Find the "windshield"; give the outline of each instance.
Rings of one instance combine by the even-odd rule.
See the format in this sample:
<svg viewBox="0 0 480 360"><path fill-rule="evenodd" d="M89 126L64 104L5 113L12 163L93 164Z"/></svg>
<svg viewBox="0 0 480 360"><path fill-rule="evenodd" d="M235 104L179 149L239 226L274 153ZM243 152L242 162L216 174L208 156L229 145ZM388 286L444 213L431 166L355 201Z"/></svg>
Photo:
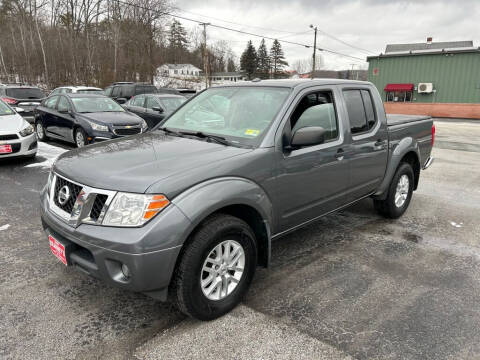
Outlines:
<svg viewBox="0 0 480 360"><path fill-rule="evenodd" d="M44 93L39 89L37 88L7 88L6 91L6 95L13 98L18 99L40 99L45 97Z"/></svg>
<svg viewBox="0 0 480 360"><path fill-rule="evenodd" d="M88 94L95 94L104 95L104 91L100 89L81 89L83 90L78 90L77 93Z"/></svg>
<svg viewBox="0 0 480 360"><path fill-rule="evenodd" d="M2 101L0 99L0 116L7 115L13 115L14 113L14 111L6 104Z"/></svg>
<svg viewBox="0 0 480 360"><path fill-rule="evenodd" d="M76 112L80 113L101 112L125 112L125 110L117 103L113 100L109 98L105 97L72 97L71 99L74 105Z"/></svg>
<svg viewBox="0 0 480 360"><path fill-rule="evenodd" d="M161 126L178 131L199 132L222 136L231 142L243 145L255 145L264 132L269 126L285 101L290 92L289 88L271 87L226 87L222 88L211 88L199 94L170 116L166 122Z"/></svg>
<svg viewBox="0 0 480 360"><path fill-rule="evenodd" d="M163 98L159 99L162 106L165 110L166 113L170 113L174 111L183 104L186 100L186 98L182 98L178 97L180 98Z"/></svg>

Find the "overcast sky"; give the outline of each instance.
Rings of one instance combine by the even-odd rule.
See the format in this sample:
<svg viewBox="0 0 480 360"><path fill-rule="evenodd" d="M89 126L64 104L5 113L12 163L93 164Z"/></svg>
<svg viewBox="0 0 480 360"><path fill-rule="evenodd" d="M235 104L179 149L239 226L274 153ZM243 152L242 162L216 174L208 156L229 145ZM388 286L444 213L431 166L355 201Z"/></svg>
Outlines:
<svg viewBox="0 0 480 360"><path fill-rule="evenodd" d="M367 50L367 52L350 47L319 32L317 46L351 55L357 57L364 58L371 52L375 54L383 52L387 43L399 43L424 42L429 35L436 41L473 40L475 46L480 46L480 0L427 0L405 1L383 0L258 0L178 0L174 3L178 8L178 14L204 21L245 31L301 43L313 44L313 31L309 31L309 24L316 25L321 30L359 48ZM262 39L208 27L208 41L226 40L239 58L249 39L257 46ZM366 68L366 63L361 61L324 53L325 68L332 69L351 68L351 63ZM312 50L298 46L282 44L288 61L292 62L312 56ZM181 20L188 29L197 26L190 22ZM271 47L271 41L267 40L267 46Z"/></svg>

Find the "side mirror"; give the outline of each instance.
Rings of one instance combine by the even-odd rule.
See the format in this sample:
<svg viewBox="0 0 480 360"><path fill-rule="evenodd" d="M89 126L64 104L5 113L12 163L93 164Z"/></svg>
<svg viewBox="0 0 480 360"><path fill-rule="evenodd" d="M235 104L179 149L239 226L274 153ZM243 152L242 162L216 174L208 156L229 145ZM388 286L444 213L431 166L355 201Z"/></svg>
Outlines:
<svg viewBox="0 0 480 360"><path fill-rule="evenodd" d="M115 99L117 103L121 104L125 104L127 101L127 99L125 98L119 98Z"/></svg>
<svg viewBox="0 0 480 360"><path fill-rule="evenodd" d="M15 107L14 110L18 113L24 113L25 111L23 108L19 107Z"/></svg>
<svg viewBox="0 0 480 360"><path fill-rule="evenodd" d="M152 106L152 110L157 112L162 113L164 112L163 108L162 108L158 106L154 106L153 108Z"/></svg>
<svg viewBox="0 0 480 360"><path fill-rule="evenodd" d="M307 146L317 145L321 144L325 142L325 136L326 130L322 127L310 126L312 127L306 127L298 129L293 135L291 141L291 147L296 148Z"/></svg>

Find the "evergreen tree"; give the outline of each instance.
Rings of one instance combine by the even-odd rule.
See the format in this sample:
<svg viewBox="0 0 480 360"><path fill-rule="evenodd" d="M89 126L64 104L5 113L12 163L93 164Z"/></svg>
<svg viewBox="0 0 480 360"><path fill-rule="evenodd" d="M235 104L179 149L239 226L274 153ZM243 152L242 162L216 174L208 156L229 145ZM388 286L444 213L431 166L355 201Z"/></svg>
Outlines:
<svg viewBox="0 0 480 360"><path fill-rule="evenodd" d="M179 56L187 50L188 41L187 38L187 32L180 22L174 19L170 27L170 32L168 37L169 45L171 51L173 56L173 62L176 63Z"/></svg>
<svg viewBox="0 0 480 360"><path fill-rule="evenodd" d="M264 39L262 39L258 49L258 56L257 54L258 60L257 62L258 66L258 70L259 77L265 79L269 77L269 75L271 67L270 58L268 54Z"/></svg>
<svg viewBox="0 0 480 360"><path fill-rule="evenodd" d="M288 62L285 61L285 57L283 51L283 50L279 41L275 39L272 45L270 52L270 58L272 69L272 73L274 78L276 78L280 75L283 74L283 70L284 66L288 66Z"/></svg>
<svg viewBox="0 0 480 360"><path fill-rule="evenodd" d="M246 49L244 51L241 56L240 62L241 68L246 74L249 79L251 79L253 74L255 74L255 73L257 69L257 53L254 46L253 47L252 41L248 41Z"/></svg>
<svg viewBox="0 0 480 360"><path fill-rule="evenodd" d="M230 72L235 72L236 70L236 66L233 58L231 57L229 57L227 61L227 71Z"/></svg>

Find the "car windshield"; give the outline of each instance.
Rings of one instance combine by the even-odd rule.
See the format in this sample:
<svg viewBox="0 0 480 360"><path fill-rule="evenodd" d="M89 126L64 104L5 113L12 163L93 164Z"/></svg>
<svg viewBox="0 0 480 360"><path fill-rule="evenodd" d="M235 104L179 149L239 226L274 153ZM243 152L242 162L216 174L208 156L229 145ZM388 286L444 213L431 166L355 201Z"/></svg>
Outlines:
<svg viewBox="0 0 480 360"><path fill-rule="evenodd" d="M170 130L192 132L200 132L213 135L222 136L234 144L251 146L257 144L259 139L270 125L290 92L290 88L272 87L221 87L211 88L199 94L170 116L162 126Z"/></svg>
<svg viewBox="0 0 480 360"><path fill-rule="evenodd" d="M17 99L40 99L45 97L44 93L39 89L37 88L7 88L6 91L6 96L11 97Z"/></svg>
<svg viewBox="0 0 480 360"><path fill-rule="evenodd" d="M104 95L104 91L100 89L81 89L83 90L78 90L77 93L86 94L93 94Z"/></svg>
<svg viewBox="0 0 480 360"><path fill-rule="evenodd" d="M13 115L14 113L14 111L6 104L2 101L0 99L0 116L9 115Z"/></svg>
<svg viewBox="0 0 480 360"><path fill-rule="evenodd" d="M178 97L179 98L175 98L171 97L173 98L161 98L159 99L162 106L165 109L166 113L170 113L174 111L183 104L186 100L186 98L182 98Z"/></svg>
<svg viewBox="0 0 480 360"><path fill-rule="evenodd" d="M105 97L72 97L71 99L74 105L76 112L81 113L104 112L125 112L125 110L117 103L113 100L109 98Z"/></svg>

